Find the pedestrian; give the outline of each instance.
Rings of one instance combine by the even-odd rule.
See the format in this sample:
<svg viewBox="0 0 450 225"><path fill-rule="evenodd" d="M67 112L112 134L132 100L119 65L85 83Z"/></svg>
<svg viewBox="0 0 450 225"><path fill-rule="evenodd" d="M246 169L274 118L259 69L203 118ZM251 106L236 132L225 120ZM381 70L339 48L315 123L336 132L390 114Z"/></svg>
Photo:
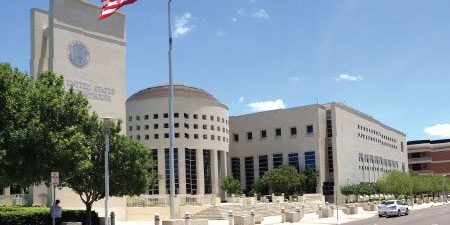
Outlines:
<svg viewBox="0 0 450 225"><path fill-rule="evenodd" d="M62 223L62 207L59 205L60 201L61 200L56 200L52 207L51 208L51 215L52 221L55 220L55 225L61 225Z"/></svg>

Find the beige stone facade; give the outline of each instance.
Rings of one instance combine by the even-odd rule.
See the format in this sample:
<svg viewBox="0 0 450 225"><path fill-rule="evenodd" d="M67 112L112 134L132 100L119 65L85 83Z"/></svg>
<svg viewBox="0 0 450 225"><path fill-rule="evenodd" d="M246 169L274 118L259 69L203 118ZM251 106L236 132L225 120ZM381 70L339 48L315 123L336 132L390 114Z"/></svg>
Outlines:
<svg viewBox="0 0 450 225"><path fill-rule="evenodd" d="M314 105L269 111L233 117L230 118L230 151L233 174L240 179L242 188L249 190L254 182L268 170L284 164L294 165L301 170L308 168L314 169L319 173L317 188L317 193L323 193L329 202L334 202L334 193L339 192L339 186L363 182L375 182L387 171L394 170L407 171L406 137L404 133L389 127L369 116L343 104L332 103L321 105Z"/></svg>
<svg viewBox="0 0 450 225"><path fill-rule="evenodd" d="M220 192L219 187L220 181L228 174L229 162L229 123L228 108L206 92L200 89L181 85L174 85L174 132L176 194L185 195L201 195L210 194L218 196ZM168 159L169 137L168 104L168 86L164 85L145 89L131 96L126 102L127 116L127 136L142 143L152 150L153 158L157 165L156 169L160 178L157 186L152 189L149 194L165 195L169 193L169 175Z"/></svg>

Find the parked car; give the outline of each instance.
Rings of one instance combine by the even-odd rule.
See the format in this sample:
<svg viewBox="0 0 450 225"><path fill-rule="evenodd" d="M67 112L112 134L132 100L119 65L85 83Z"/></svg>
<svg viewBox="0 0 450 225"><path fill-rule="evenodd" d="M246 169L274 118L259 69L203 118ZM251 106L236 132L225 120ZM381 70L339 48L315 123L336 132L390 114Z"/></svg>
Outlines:
<svg viewBox="0 0 450 225"><path fill-rule="evenodd" d="M409 213L409 209L407 204L399 200L385 200L387 201L382 201L378 206L378 213L379 217L380 217L387 216L385 217L395 216L408 215Z"/></svg>

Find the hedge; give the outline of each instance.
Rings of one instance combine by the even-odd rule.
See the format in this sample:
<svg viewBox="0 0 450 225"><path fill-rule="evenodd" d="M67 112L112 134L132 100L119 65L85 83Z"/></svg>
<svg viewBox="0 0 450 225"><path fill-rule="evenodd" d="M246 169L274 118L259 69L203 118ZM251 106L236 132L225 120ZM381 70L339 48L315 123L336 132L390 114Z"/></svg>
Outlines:
<svg viewBox="0 0 450 225"><path fill-rule="evenodd" d="M52 221L50 217L50 209L42 207L19 207L5 206L0 208L0 224L3 225L52 225ZM63 222L83 222L83 224L87 224L85 222L86 214L84 210L63 210L62 217ZM98 213L92 211L92 225L99 225Z"/></svg>

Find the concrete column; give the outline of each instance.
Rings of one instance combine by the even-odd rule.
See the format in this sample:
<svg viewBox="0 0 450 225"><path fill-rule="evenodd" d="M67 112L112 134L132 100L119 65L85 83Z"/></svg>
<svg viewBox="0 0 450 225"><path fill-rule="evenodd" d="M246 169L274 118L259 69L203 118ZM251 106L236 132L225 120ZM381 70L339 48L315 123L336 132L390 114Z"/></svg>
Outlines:
<svg viewBox="0 0 450 225"><path fill-rule="evenodd" d="M163 149L158 149L158 171L159 179L158 181L159 193L162 195L168 194L166 192L166 186L165 167L165 150Z"/></svg>
<svg viewBox="0 0 450 225"><path fill-rule="evenodd" d="M204 166L203 153L203 149L197 149L196 152L196 160L197 178L197 194L200 195L204 195L205 191L204 190Z"/></svg>
<svg viewBox="0 0 450 225"><path fill-rule="evenodd" d="M241 185L241 189L244 190L245 188L245 180L246 182L245 175L245 157L239 157L240 159L240 173Z"/></svg>
<svg viewBox="0 0 450 225"><path fill-rule="evenodd" d="M227 174L232 174L232 172L231 167L232 169L231 160L230 153L228 152L226 152L227 168Z"/></svg>
<svg viewBox="0 0 450 225"><path fill-rule="evenodd" d="M272 170L273 168L273 154L268 154L268 170Z"/></svg>
<svg viewBox="0 0 450 225"><path fill-rule="evenodd" d="M229 173L228 172L228 161L227 152L225 151L221 151L222 159L222 165L223 169L222 170L223 176L222 174L222 179L226 177Z"/></svg>
<svg viewBox="0 0 450 225"><path fill-rule="evenodd" d="M219 196L219 183L218 158L218 150L211 150L211 171L212 189L212 194L218 196Z"/></svg>
<svg viewBox="0 0 450 225"><path fill-rule="evenodd" d="M259 173L259 155L257 155L253 157L254 159L253 158L254 164L254 180L255 182L260 178Z"/></svg>
<svg viewBox="0 0 450 225"><path fill-rule="evenodd" d="M185 195L186 193L186 172L185 167L186 169L185 162L186 155L185 152L187 150L183 149L178 149L178 162L179 180L179 194Z"/></svg>

